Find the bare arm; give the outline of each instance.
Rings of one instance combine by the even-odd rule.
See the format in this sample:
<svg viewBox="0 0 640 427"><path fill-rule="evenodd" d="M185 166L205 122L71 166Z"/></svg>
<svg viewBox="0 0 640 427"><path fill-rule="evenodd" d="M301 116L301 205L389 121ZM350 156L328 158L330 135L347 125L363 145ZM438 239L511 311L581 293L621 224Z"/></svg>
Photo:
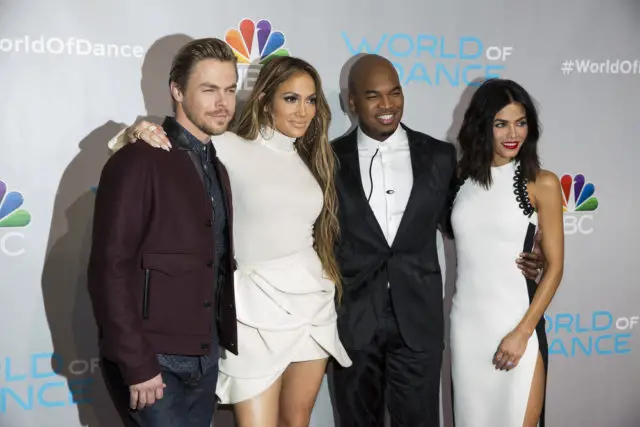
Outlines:
<svg viewBox="0 0 640 427"><path fill-rule="evenodd" d="M532 301L526 313L517 326L501 341L493 361L497 369L510 370L517 366L526 349L528 341L556 292L563 274L564 256L564 239L562 201L561 190L559 180L552 172L542 171L534 184L529 184L532 201L538 213L539 226L544 230L544 238L541 242L546 261L543 275L538 285Z"/></svg>
<svg viewBox="0 0 640 427"><path fill-rule="evenodd" d="M530 336L534 331L537 324L553 298L558 288L563 275L564 259L564 240L563 215L560 182L555 174L542 170L532 189L533 201L538 212L538 219L540 227L544 230L545 236L541 243L546 260L544 273L538 285L532 302L527 312L518 326L521 331L525 332Z"/></svg>

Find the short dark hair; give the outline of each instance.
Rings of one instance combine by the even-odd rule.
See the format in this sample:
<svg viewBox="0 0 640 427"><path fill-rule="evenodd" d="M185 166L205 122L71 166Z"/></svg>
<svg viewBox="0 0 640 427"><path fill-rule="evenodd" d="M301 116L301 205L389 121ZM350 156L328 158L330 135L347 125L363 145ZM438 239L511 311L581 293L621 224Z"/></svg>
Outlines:
<svg viewBox="0 0 640 427"><path fill-rule="evenodd" d="M520 164L522 176L529 181L534 181L540 169L540 162L538 154L538 142L541 132L537 111L532 99L525 89L517 83L511 80L501 79L489 79L484 82L473 95L470 104L465 113L462 125L458 137L462 154L459 166L459 174L462 179L470 178L487 188L491 185L491 165L494 155L494 143L493 124L497 113L511 103L520 103L525 110L528 130L527 137L516 157Z"/></svg>
<svg viewBox="0 0 640 427"><path fill-rule="evenodd" d="M170 73L169 83L173 82L181 89L185 88L192 70L199 61L207 59L215 59L224 62L233 62L235 66L237 63L237 57L227 43L217 38L204 38L194 40L183 46L175 56L172 65Z"/></svg>

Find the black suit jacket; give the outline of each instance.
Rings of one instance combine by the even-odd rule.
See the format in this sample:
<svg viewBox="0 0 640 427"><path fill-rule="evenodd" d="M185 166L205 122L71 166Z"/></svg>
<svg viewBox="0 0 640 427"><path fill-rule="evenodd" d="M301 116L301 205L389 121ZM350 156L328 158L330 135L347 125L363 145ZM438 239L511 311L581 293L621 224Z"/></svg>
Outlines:
<svg viewBox="0 0 640 427"><path fill-rule="evenodd" d="M234 297L232 229L233 219L231 193L227 171L217 158L212 159L226 199L229 242L225 264L226 278L215 287L213 215L208 196L202 180L187 152L179 148L187 143L180 138L186 138L172 121L168 120L162 125L175 148L169 152L153 148L142 142L127 145L112 156L102 171L96 198L91 252L88 273L88 286L100 334L101 355L117 364L127 384L136 384L152 378L161 372L155 354L204 355L211 352L211 340L217 323L220 344L232 353L237 353L237 327Z"/></svg>
<svg viewBox="0 0 640 427"><path fill-rule="evenodd" d="M449 191L453 183L456 164L455 146L403 126L408 136L413 174L413 188L395 239L390 247L367 200L362 186L357 147L357 130L334 141L332 145L340 164L336 180L339 203L339 217L341 236L336 252L344 282L344 296L338 307L338 326L341 340L348 349L356 350L370 342L376 329L379 315L384 311L390 291L397 320L404 341L411 348L418 351L443 347L443 315L442 280L436 245L437 228L447 223L449 210Z"/></svg>

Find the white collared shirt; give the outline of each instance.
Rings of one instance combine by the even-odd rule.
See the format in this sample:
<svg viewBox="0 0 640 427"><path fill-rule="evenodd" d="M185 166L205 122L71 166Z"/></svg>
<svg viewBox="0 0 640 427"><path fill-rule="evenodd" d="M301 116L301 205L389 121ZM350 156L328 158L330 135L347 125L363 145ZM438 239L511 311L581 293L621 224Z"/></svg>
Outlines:
<svg viewBox="0 0 640 427"><path fill-rule="evenodd" d="M380 142L369 137L358 127L357 133L358 153L362 182L366 198L371 193L369 203L388 243L392 245L408 202L413 183L413 177L408 137L405 131L400 125L395 132L384 141ZM371 179L369 174L371 164ZM376 149L379 150L375 157Z"/></svg>

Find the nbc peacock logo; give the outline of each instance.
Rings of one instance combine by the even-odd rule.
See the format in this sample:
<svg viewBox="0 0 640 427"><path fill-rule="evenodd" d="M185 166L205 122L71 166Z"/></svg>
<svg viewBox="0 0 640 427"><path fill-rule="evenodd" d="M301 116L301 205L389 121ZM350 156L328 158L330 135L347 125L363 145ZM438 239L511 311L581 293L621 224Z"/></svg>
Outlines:
<svg viewBox="0 0 640 427"><path fill-rule="evenodd" d="M561 178L561 185L563 196L564 228L565 234L591 234L594 230L592 223L594 219L593 212L599 207L599 202L595 195L595 185L587 181L583 174L570 175L565 173Z"/></svg>
<svg viewBox="0 0 640 427"><path fill-rule="evenodd" d="M273 26L269 20L263 19L255 21L245 18L240 21L238 28L234 28L227 30L225 37L225 41L233 50L237 58L240 65L248 65L255 64L264 65L272 59L281 56L290 56L289 50L284 47L286 39L283 33L279 31L273 31Z"/></svg>
<svg viewBox="0 0 640 427"><path fill-rule="evenodd" d="M591 183L587 183L584 174L578 174L573 176L566 174L561 177L561 185L563 193L563 211L588 212L597 210L598 204L598 199L594 196L595 192L595 186Z"/></svg>
<svg viewBox="0 0 640 427"><path fill-rule="evenodd" d="M24 199L21 193L14 191L8 192L7 186L4 182L0 181L0 228L15 228L27 226L31 220L31 215L26 209L20 209L24 202Z"/></svg>

